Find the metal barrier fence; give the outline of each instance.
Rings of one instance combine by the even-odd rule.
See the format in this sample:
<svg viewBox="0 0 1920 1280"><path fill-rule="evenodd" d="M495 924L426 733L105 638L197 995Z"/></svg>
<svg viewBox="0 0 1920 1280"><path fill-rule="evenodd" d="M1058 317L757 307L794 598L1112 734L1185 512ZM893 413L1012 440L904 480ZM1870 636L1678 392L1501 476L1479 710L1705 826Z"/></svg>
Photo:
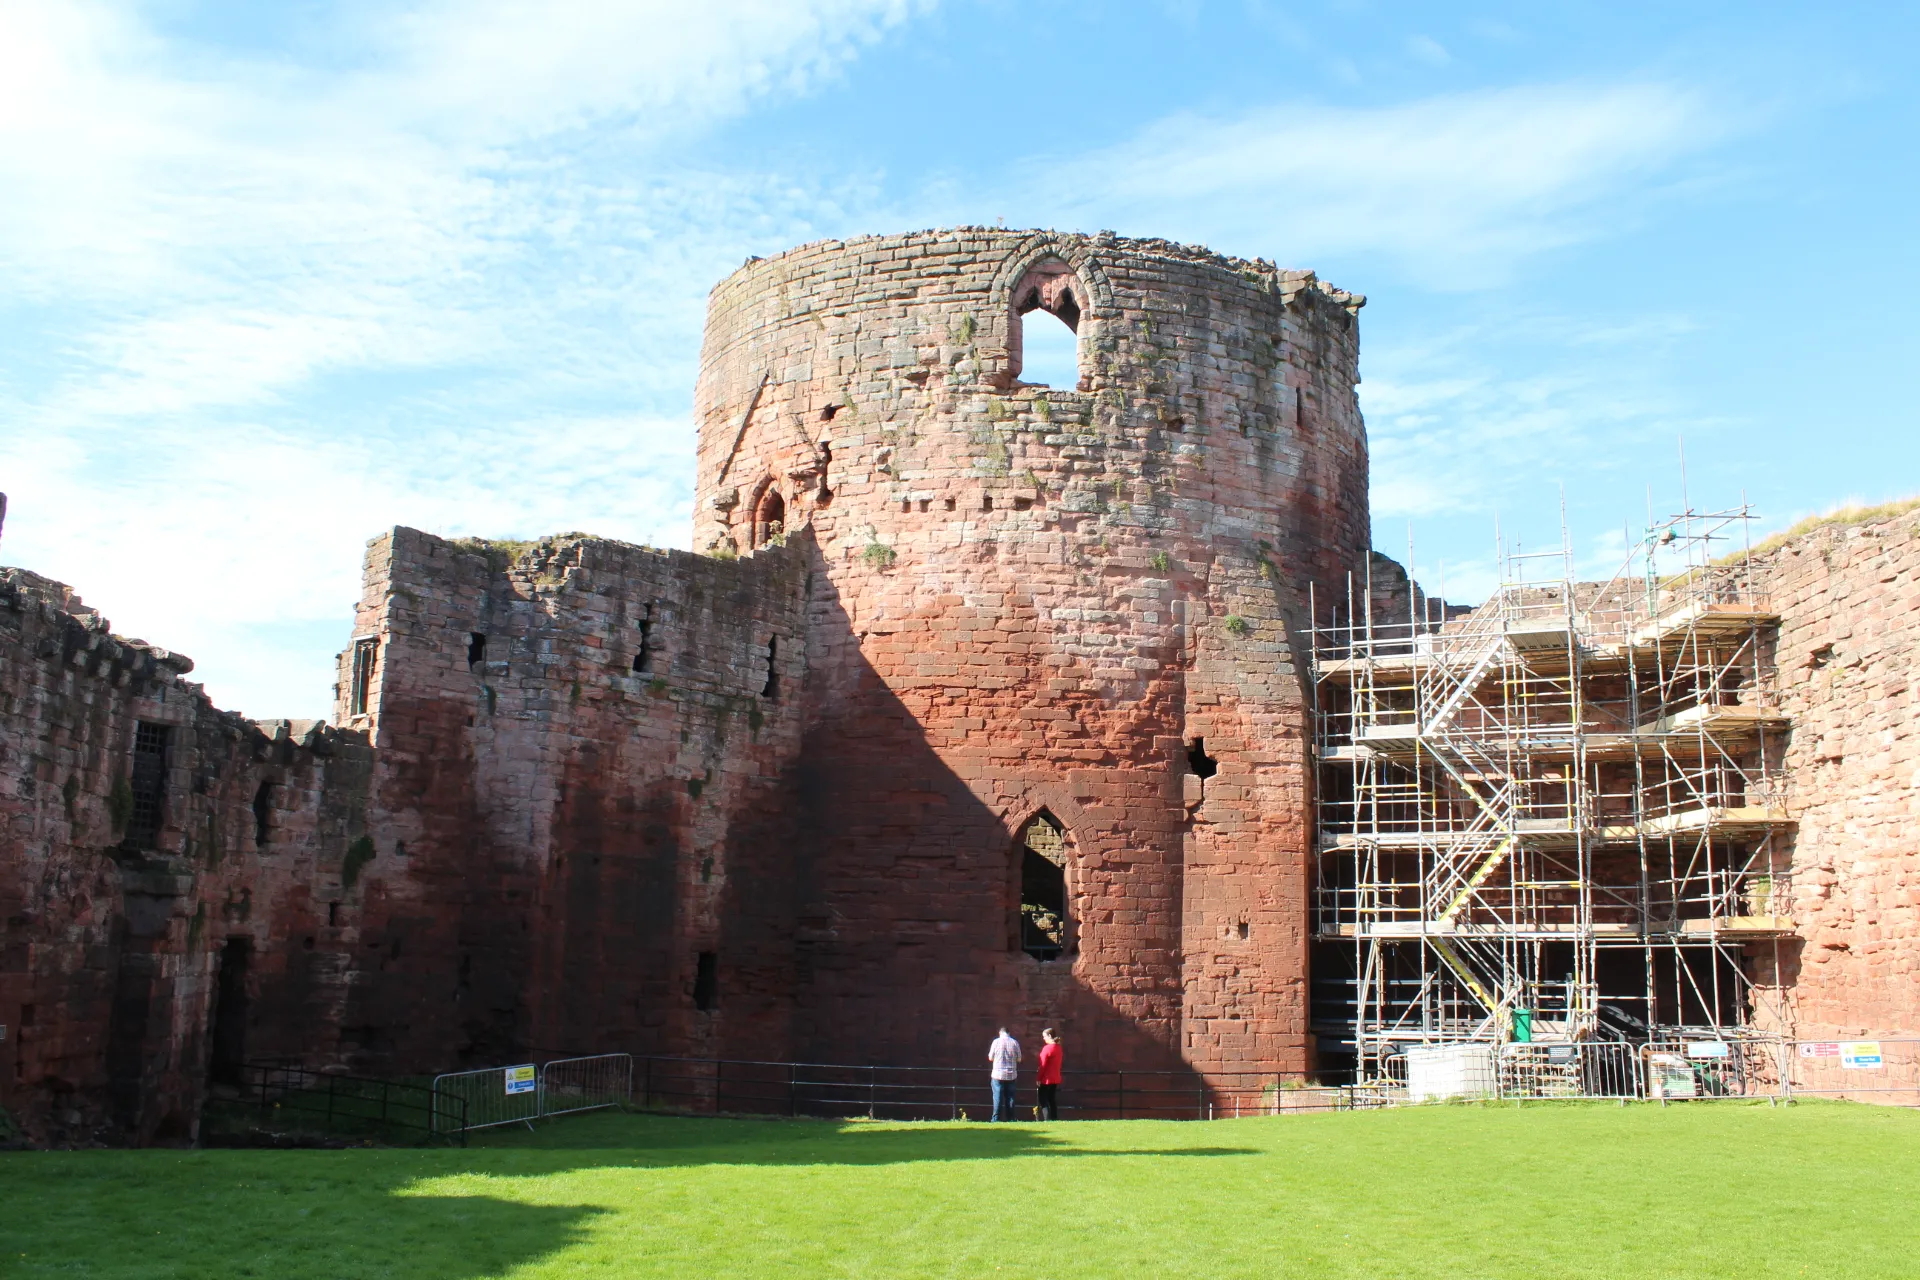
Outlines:
<svg viewBox="0 0 1920 1280"><path fill-rule="evenodd" d="M1787 1096L1841 1099L1909 1107L1920 1106L1920 1037L1843 1041L1794 1041L1786 1046Z"/></svg>
<svg viewBox="0 0 1920 1280"><path fill-rule="evenodd" d="M639 1105L711 1114L765 1114L835 1118L853 1117L931 1120L984 1119L991 1114L991 1092L985 1068L879 1066L656 1056L639 1059L634 1088ZM1318 1086L1274 1072L1216 1073L1208 1080L1191 1071L1066 1071L1059 1092L1059 1114L1076 1119L1139 1118L1193 1119L1340 1109L1361 1105L1352 1086ZM1026 1119L1037 1111L1036 1091L1030 1075L1016 1085L1016 1115Z"/></svg>
<svg viewBox="0 0 1920 1280"><path fill-rule="evenodd" d="M1466 1043L1429 1047L1387 1060L1387 1076L1362 1085L1319 1085L1276 1072L1215 1073L1205 1078L1193 1071L1067 1071L1059 1092L1059 1114L1071 1119L1201 1119L1369 1108L1448 1098L1575 1100L1831 1097L1920 1107L1920 1039L1833 1042L1695 1038L1654 1042ZM992 1097L985 1071L974 1067L902 1067L611 1054L443 1074L433 1081L432 1124L450 1133L629 1103L695 1113L946 1120L989 1117ZM1016 1087L1016 1115L1026 1119L1038 1110L1030 1076Z"/></svg>
<svg viewBox="0 0 1920 1280"><path fill-rule="evenodd" d="M633 1058L627 1054L609 1054L553 1060L545 1064L540 1075L541 1114L549 1116L629 1104L632 1098Z"/></svg>
<svg viewBox="0 0 1920 1280"><path fill-rule="evenodd" d="M628 1104L632 1098L633 1058L626 1053L550 1060L547 1064L529 1063L442 1074L434 1078L432 1089L435 1096L460 1099L462 1131L531 1121L540 1117Z"/></svg>
<svg viewBox="0 0 1920 1280"><path fill-rule="evenodd" d="M236 1109L240 1116L257 1114L262 1120L341 1135L402 1136L417 1134L422 1138L460 1133L466 1128L465 1100L418 1084L310 1070L299 1066L248 1062L212 1096L210 1110ZM230 1088L236 1096L222 1096Z"/></svg>
<svg viewBox="0 0 1920 1280"><path fill-rule="evenodd" d="M1409 1047L1407 1054L1387 1059L1385 1075L1367 1087L1389 1102L1415 1102L1456 1098L1705 1100L1719 1098L1790 1099L1827 1097L1887 1105L1920 1106L1920 1038L1824 1041L1694 1037L1651 1042L1515 1043L1460 1043Z"/></svg>

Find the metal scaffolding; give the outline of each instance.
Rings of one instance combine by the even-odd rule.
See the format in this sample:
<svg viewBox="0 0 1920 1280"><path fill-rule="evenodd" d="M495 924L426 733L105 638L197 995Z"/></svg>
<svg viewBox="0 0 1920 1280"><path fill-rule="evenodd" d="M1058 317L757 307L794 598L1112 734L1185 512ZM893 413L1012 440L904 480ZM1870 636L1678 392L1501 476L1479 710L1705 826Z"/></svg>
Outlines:
<svg viewBox="0 0 1920 1280"><path fill-rule="evenodd" d="M1358 581L1313 635L1318 844L1314 1020L1323 1064L1365 1082L1395 1078L1409 1046L1488 1042L1516 1061L1524 1044L1655 1043L1703 1034L1722 1041L1788 1032L1770 966L1753 963L1793 928L1774 904L1785 901L1787 792L1780 766L1785 729L1772 678L1777 616L1756 592L1743 554L1715 564L1715 553L1745 548L1749 509L1686 513L1652 524L1620 571L1604 583L1575 581L1571 550L1501 555L1501 584L1484 606L1446 618L1408 582L1404 617L1377 617L1375 583Z"/></svg>

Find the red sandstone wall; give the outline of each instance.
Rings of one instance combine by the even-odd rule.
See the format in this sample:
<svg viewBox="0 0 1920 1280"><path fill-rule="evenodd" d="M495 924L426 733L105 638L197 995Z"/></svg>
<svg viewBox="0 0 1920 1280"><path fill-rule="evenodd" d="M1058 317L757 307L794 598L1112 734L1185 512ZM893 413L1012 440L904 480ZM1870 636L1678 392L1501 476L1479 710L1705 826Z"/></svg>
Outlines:
<svg viewBox="0 0 1920 1280"><path fill-rule="evenodd" d="M421 1070L497 1063L533 1051L774 1055L784 1052L790 1012L793 866L784 827L796 803L783 767L794 755L805 650L799 638L804 577L799 555L773 551L735 562L573 536L505 550L398 529L371 544L355 636L379 638L379 665L366 716L351 716L352 648L342 655L339 718L372 734L377 756L367 914L354 926L365 969L349 1029L357 1029L356 1061L368 1070ZM697 955L718 955L718 1007L704 1013L693 1006ZM767 695L768 641L777 640L778 689ZM645 621L648 670L633 670ZM486 635L485 653L470 663L474 633Z"/></svg>
<svg viewBox="0 0 1920 1280"><path fill-rule="evenodd" d="M213 708L198 686L179 679L192 662L140 642L119 639L64 586L19 570L0 570L0 1024L0 1104L41 1142L188 1140L196 1128L207 1075L208 1036L221 947L232 937L251 942L247 1056L324 1056L344 992L344 969L323 903L351 895L340 887L343 854L361 819L367 762L364 740L313 724L253 723ZM127 845L124 806L135 722L168 725L172 732L160 834L149 848ZM259 842L254 804L262 780L270 781L266 843Z"/></svg>
<svg viewBox="0 0 1920 1280"><path fill-rule="evenodd" d="M796 1044L804 1054L864 1056L941 1064L972 1061L1002 1018L1031 1036L1043 1020L1067 1026L1082 1067L1305 1068L1307 779L1303 688L1293 655L1309 580L1338 581L1366 550L1366 443L1354 397L1357 301L1297 274L1163 242L968 230L811 245L742 269L713 292L700 388L697 547L753 546L772 491L792 526L812 529L806 738L803 746ZM1015 832L1043 808L1066 824L1079 952L1069 962L1040 963L1009 947ZM1048 390L1015 381L1015 290L1035 265L1055 284L1069 270L1080 314L1081 385ZM1188 773L1186 743L1200 737L1220 767L1206 783Z"/></svg>
<svg viewBox="0 0 1920 1280"><path fill-rule="evenodd" d="M1920 1035L1920 773L1920 734L1913 717L1920 700L1914 656L1920 643L1920 514L1876 524L1822 529L1757 560L1756 575L1782 616L1778 645L1778 669L1784 707L1794 719L1786 760L1793 782L1793 809L1799 821L1792 856L1792 913L1802 942L1784 949L1780 977L1790 989L1796 1029L1803 1038L1844 1037L1865 1033Z"/></svg>

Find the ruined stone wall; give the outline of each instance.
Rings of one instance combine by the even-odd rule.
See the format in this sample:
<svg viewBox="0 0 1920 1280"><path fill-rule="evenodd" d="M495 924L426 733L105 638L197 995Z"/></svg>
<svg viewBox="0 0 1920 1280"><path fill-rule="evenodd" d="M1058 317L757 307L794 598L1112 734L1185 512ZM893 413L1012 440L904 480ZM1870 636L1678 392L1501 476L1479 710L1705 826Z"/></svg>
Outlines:
<svg viewBox="0 0 1920 1280"><path fill-rule="evenodd" d="M214 708L198 686L181 679L193 663L140 641L122 639L62 585L18 569L0 569L0 1024L0 1102L38 1142L183 1141L194 1134L207 1079L222 964L229 964L227 1055L322 1057L344 1001L346 967L324 904L342 896L343 864L363 816L368 759L364 738L309 722L255 724ZM165 751L151 774L136 765L136 727L165 732Z"/></svg>
<svg viewBox="0 0 1920 1280"><path fill-rule="evenodd" d="M365 971L347 1028L352 1061L373 1072L495 1064L528 1052L780 1055L791 1007L790 764L800 732L794 697L804 681L802 556L772 549L737 562L571 535L522 546L452 542L400 528L371 544L353 644L341 657L338 721L371 733L375 748L373 859L350 927ZM355 660L363 644L377 646L362 713L355 700ZM717 994L696 991L701 953L711 954Z"/></svg>
<svg viewBox="0 0 1920 1280"><path fill-rule="evenodd" d="M1366 445L1355 398L1358 300L1300 274L1162 242L970 229L810 245L743 268L714 290L696 404L700 430L696 547L750 549L781 529L810 528L806 717L799 761L795 1042L800 1053L941 1064L972 1061L1001 1020L1031 1035L1047 1020L1067 1028L1081 1067L1304 1068L1308 804L1304 696L1295 656L1309 581L1338 582L1367 550ZM1012 945L1019 890L1016 833L1043 811L1064 825L1075 935L1067 961L1036 961ZM1019 382L1022 325L1052 322L1036 308L1076 325L1079 385L1048 389Z"/></svg>
<svg viewBox="0 0 1920 1280"><path fill-rule="evenodd" d="M1864 1033L1920 1035L1920 731L1915 722L1920 685L1920 513L1880 523L1819 529L1755 560L1756 581L1782 615L1776 660L1783 707L1794 720L1786 754L1798 831L1793 836L1791 912L1800 941L1783 945L1779 978L1790 991L1795 1028L1803 1038L1847 1037ZM1756 948L1764 971L1771 968L1772 947Z"/></svg>

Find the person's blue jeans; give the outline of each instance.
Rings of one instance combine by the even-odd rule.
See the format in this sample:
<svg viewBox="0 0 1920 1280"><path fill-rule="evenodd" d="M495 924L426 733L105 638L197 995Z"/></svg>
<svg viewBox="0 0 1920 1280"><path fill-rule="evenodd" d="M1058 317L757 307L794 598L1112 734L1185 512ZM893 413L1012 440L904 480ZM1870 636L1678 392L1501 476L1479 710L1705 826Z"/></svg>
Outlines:
<svg viewBox="0 0 1920 1280"><path fill-rule="evenodd" d="M1008 1080L992 1079L993 1111L991 1121L1012 1121L1014 1117L1014 1101L1016 1080Z"/></svg>

